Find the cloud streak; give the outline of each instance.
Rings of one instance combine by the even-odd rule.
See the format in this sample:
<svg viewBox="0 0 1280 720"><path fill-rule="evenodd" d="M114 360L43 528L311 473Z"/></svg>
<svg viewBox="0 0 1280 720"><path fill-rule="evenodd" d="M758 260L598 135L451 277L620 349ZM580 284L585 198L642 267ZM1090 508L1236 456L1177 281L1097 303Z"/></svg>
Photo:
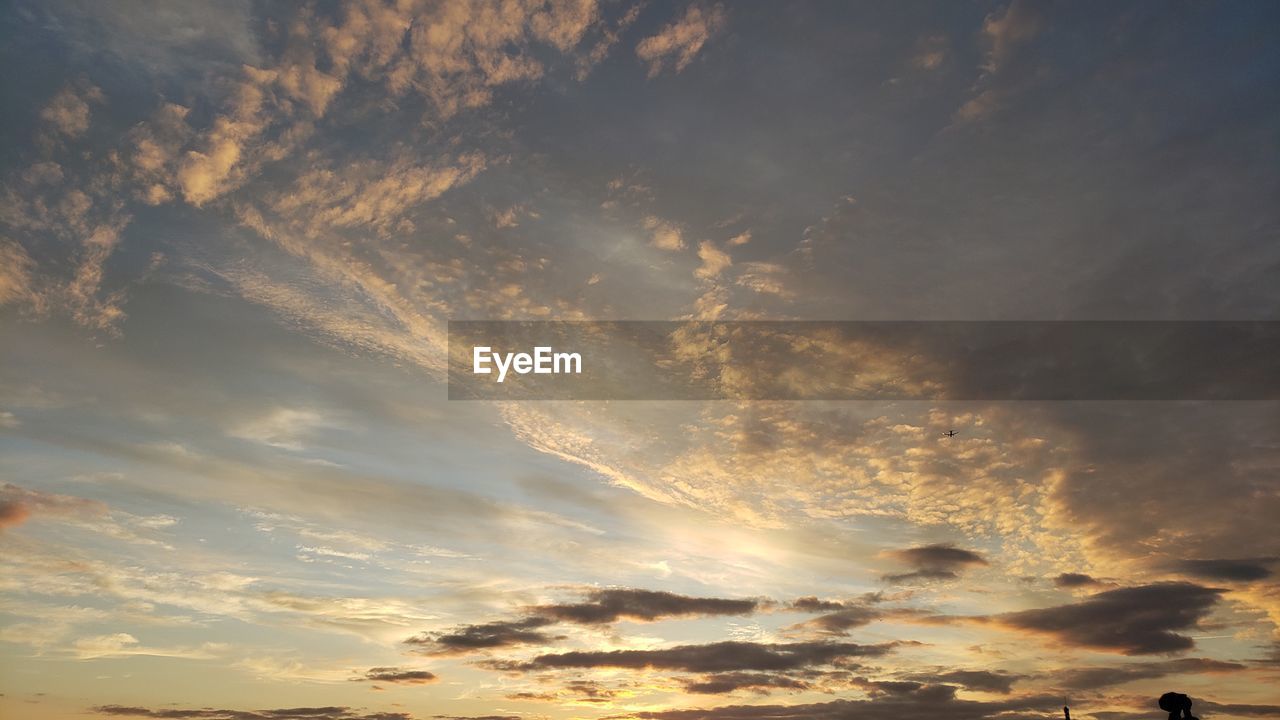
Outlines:
<svg viewBox="0 0 1280 720"><path fill-rule="evenodd" d="M731 672L736 671L792 670L841 662L851 658L880 657L892 652L900 643L886 643L869 645L819 642L772 644L727 641L702 645L683 645L656 650L575 651L556 654L543 654L523 662L501 662L492 664L497 669L517 671L575 668L618 668L672 670L701 673Z"/></svg>

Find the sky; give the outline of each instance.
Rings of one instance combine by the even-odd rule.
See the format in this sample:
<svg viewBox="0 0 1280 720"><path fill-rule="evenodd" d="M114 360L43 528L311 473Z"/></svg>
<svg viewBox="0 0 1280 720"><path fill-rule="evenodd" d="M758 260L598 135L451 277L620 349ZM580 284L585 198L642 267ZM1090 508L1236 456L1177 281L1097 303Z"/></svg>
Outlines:
<svg viewBox="0 0 1280 720"><path fill-rule="evenodd" d="M449 401L446 377L449 320L1280 320L1280 4L1256 2L623 3L610 0L283 3L14 0L0 17L0 717L25 719L386 720L509 718L688 720L1022 718L1158 719L1155 697L1171 689L1191 695L1202 718L1280 717L1280 405L1278 401ZM893 382L946 357L905 358L878 347L828 346Z"/></svg>

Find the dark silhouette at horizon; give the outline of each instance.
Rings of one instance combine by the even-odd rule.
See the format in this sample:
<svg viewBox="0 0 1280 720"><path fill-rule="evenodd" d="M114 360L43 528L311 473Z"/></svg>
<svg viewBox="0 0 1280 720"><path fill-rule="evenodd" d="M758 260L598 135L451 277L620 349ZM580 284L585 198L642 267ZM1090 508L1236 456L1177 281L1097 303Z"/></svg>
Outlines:
<svg viewBox="0 0 1280 720"><path fill-rule="evenodd" d="M1168 720L1200 720L1191 713L1192 701L1187 695L1171 691L1166 693L1159 698L1157 704L1163 710L1169 713ZM1071 720L1069 706L1063 705L1064 720Z"/></svg>
<svg viewBox="0 0 1280 720"><path fill-rule="evenodd" d="M1191 714L1192 701L1187 695L1175 692L1167 692L1158 699L1158 706L1169 713L1168 720L1199 720Z"/></svg>

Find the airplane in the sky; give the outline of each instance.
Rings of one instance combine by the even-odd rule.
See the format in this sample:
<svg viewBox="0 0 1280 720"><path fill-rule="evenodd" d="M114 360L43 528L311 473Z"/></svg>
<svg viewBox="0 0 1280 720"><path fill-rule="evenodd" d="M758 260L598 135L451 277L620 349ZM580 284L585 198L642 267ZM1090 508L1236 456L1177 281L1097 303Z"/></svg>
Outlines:
<svg viewBox="0 0 1280 720"><path fill-rule="evenodd" d="M953 429L943 433L944 436L949 437L953 437L957 435L958 433L957 431Z"/></svg>

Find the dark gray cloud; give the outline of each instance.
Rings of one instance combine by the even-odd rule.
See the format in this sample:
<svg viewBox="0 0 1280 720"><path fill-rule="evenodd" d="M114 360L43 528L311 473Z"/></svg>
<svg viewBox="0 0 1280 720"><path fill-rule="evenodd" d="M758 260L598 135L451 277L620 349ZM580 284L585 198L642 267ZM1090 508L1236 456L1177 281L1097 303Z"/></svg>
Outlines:
<svg viewBox="0 0 1280 720"><path fill-rule="evenodd" d="M567 696L578 702L602 703L607 702L619 694L617 689L611 688L594 681L584 680L572 680L559 685L557 692L532 692L528 691L515 693L508 695L509 699L521 700L558 701L563 699Z"/></svg>
<svg viewBox="0 0 1280 720"><path fill-rule="evenodd" d="M1102 582L1087 574L1066 572L1056 576L1053 580L1054 586L1061 588L1071 588L1092 586L1100 584Z"/></svg>
<svg viewBox="0 0 1280 720"><path fill-rule="evenodd" d="M433 682L439 678L434 673L423 670L412 670L396 667L376 667L369 669L362 677L354 679L360 681L372 681L401 684L425 684Z"/></svg>
<svg viewBox="0 0 1280 720"><path fill-rule="evenodd" d="M605 589L588 592L586 602L577 603L541 605L532 609L534 614L559 621L581 624L603 624L625 619L651 621L666 617L706 615L743 615L752 613L759 607L759 601L751 599L733 599L694 597L665 592L636 589Z"/></svg>
<svg viewBox="0 0 1280 720"><path fill-rule="evenodd" d="M197 709L152 709L141 707L106 705L91 708L92 712L105 715L127 717L160 718L179 720L191 719L196 720L412 720L412 716L405 713L364 713L345 706L304 707L250 711L203 708Z"/></svg>
<svg viewBox="0 0 1280 720"><path fill-rule="evenodd" d="M848 630L869 624L884 617L885 612L875 608L860 606L854 606L816 617L796 626L814 629L825 635L843 636L848 634Z"/></svg>
<svg viewBox="0 0 1280 720"><path fill-rule="evenodd" d="M765 695L774 689L800 690L817 687L828 691L841 687L854 687L862 689L873 696L933 694L940 697L951 697L957 686L970 690L1008 694L1012 692L1012 684L1025 676L1006 673L974 670L961 670L911 674L899 680L871 680L852 674L848 669L830 670L810 670L793 673L741 672L720 673L681 681L690 692L709 694L723 694L746 688Z"/></svg>
<svg viewBox="0 0 1280 720"><path fill-rule="evenodd" d="M1060 687L1077 690L1089 690L1118 685L1136 680L1152 679L1176 675L1194 675L1204 673L1223 673L1240 671L1247 667L1243 664L1203 658L1185 658L1164 662L1142 663L1120 666L1082 668L1057 672L1053 676L1055 681Z"/></svg>
<svg viewBox="0 0 1280 720"><path fill-rule="evenodd" d="M540 655L526 662L495 662L488 665L497 669L516 671L528 671L561 668L586 668L601 667L673 670L702 673L745 671L784 671L837 663L853 657L876 657L885 655L903 643L886 643L871 645L848 643L806 642L783 644L768 644L732 641L697 645L684 645L654 650L579 651Z"/></svg>
<svg viewBox="0 0 1280 720"><path fill-rule="evenodd" d="M1159 570L1180 573L1220 582L1231 578L1204 574L1223 570L1223 563L1198 561L1181 569L1176 566L1179 558L1242 559L1251 566L1255 559L1280 556L1280 535L1260 531L1280 515L1280 499L1270 490L1275 480L1264 428L1275 427L1280 420L1280 403L1135 404L1121 403L1090 406L1065 403L1043 408L1045 420L1057 427L1053 431L1086 462L1072 467L1054 493L1060 519L1110 557L1130 557L1141 548L1160 548ZM1234 573L1257 574L1257 568L1237 568Z"/></svg>
<svg viewBox="0 0 1280 720"><path fill-rule="evenodd" d="M756 611L760 605L759 600L694 597L665 592L636 589L605 589L588 591L585 602L538 605L529 608L529 615L519 619L458 626L447 632L423 633L405 640L406 644L421 646L430 654L454 654L526 644L545 644L562 638L541 629L559 623L590 625L608 624L622 619L652 621L664 618L706 615L744 615Z"/></svg>
<svg viewBox="0 0 1280 720"><path fill-rule="evenodd" d="M790 604L790 608L802 612L826 612L844 609L847 606L843 602L820 599L814 596L800 597Z"/></svg>
<svg viewBox="0 0 1280 720"><path fill-rule="evenodd" d="M1197 578L1218 581L1251 582L1271 577L1273 573L1270 566L1280 561L1278 557L1263 557L1259 558L1211 559L1186 559L1177 561L1173 566L1176 571Z"/></svg>
<svg viewBox="0 0 1280 720"><path fill-rule="evenodd" d="M1194 647L1193 639L1175 632L1194 628L1210 611L1224 591L1184 582L1167 582L1100 592L1078 603L1004 614L990 619L1004 626L1049 635L1068 645L1119 652L1130 655L1176 652Z"/></svg>
<svg viewBox="0 0 1280 720"><path fill-rule="evenodd" d="M1045 695L1028 696L992 702L969 701L956 698L953 687L900 682L891 691L887 686L867 700L839 700L831 702L794 705L737 705L706 709L683 709L638 713L634 717L658 720L851 720L873 717L877 720L935 720L941 716L952 720L985 720L989 718L1052 718L1061 716L1061 697Z"/></svg>
<svg viewBox="0 0 1280 720"><path fill-rule="evenodd" d="M699 679L683 681L685 689L689 692L701 694L725 694L744 689L752 690L762 694L774 689L802 690L810 688L810 684L806 681L784 675L763 673L731 672L705 676Z"/></svg>
<svg viewBox="0 0 1280 720"><path fill-rule="evenodd" d="M1212 701L1196 701L1195 705L1197 709L1203 708L1217 713L1255 717L1275 717L1280 716L1280 705L1270 704L1248 704L1220 703Z"/></svg>
<svg viewBox="0 0 1280 720"><path fill-rule="evenodd" d="M1008 694L1012 692L1012 685L1026 676L1014 674L981 670L956 670L934 673L919 673L906 676L908 680L933 684L944 684L957 685L969 690Z"/></svg>
<svg viewBox="0 0 1280 720"><path fill-rule="evenodd" d="M956 690L954 686L922 683L923 682L893 680L871 681L860 679L854 683L864 689L874 698L885 697L903 697L919 699L927 699L939 702L944 702L954 699Z"/></svg>
<svg viewBox="0 0 1280 720"><path fill-rule="evenodd" d="M883 579L892 582L900 582L918 580L944 580L957 578L960 572L969 567L987 565L986 559L978 553L960 548L950 544L931 544L922 546L892 551L888 554L899 561L914 568L913 572L885 575Z"/></svg>
<svg viewBox="0 0 1280 720"><path fill-rule="evenodd" d="M559 638L538 629L553 624L553 620L541 617L529 617L521 619L460 626L450 631L441 633L425 633L406 639L405 644L420 646L429 654L453 654L527 644L542 644L551 642Z"/></svg>

